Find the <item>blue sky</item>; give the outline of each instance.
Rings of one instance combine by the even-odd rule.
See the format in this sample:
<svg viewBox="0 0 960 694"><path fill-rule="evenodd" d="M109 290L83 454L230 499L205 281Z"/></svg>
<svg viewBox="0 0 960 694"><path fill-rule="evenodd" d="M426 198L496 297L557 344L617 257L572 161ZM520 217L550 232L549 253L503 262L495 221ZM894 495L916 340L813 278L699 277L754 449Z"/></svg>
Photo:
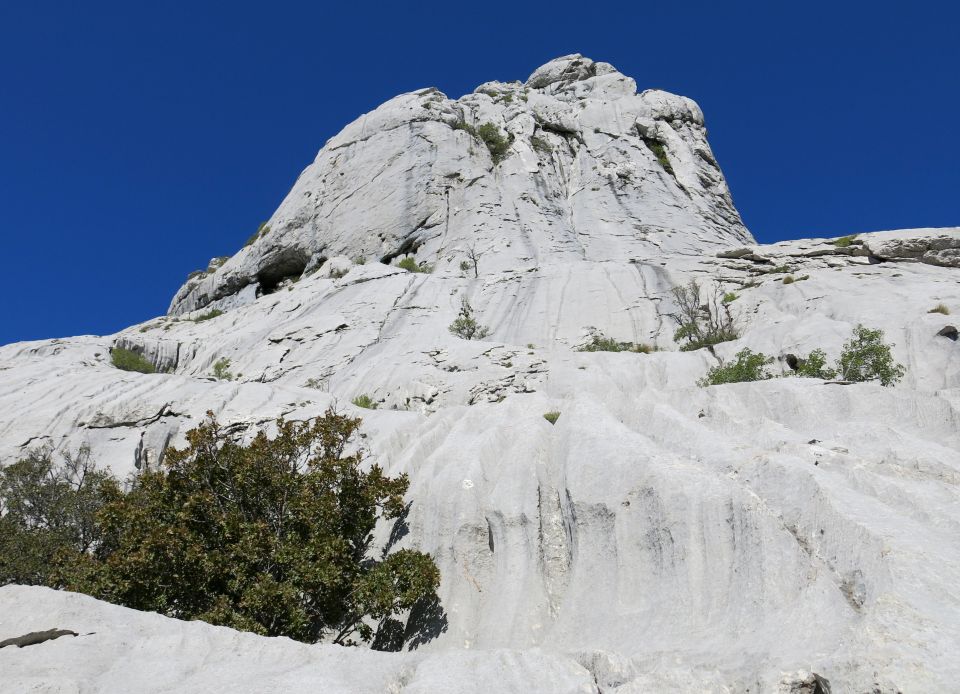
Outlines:
<svg viewBox="0 0 960 694"><path fill-rule="evenodd" d="M0 4L0 202L5 296L0 305L0 343L77 334L105 334L162 313L185 276L214 256L234 253L275 207L324 142L350 120L398 93L430 85L457 97L484 81L522 79L550 58L575 51L613 64L644 88L657 87L692 97L705 111L710 140L747 225L761 241L904 227L960 225L960 11L950 2L855 2L505 3L135 2L52 2L33 0Z"/></svg>

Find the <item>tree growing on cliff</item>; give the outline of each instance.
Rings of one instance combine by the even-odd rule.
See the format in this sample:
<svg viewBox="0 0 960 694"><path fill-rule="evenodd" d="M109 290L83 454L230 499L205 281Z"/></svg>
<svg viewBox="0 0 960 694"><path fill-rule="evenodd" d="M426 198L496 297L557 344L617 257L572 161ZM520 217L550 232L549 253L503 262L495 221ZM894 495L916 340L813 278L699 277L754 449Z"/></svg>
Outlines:
<svg viewBox="0 0 960 694"><path fill-rule="evenodd" d="M690 280L689 284L674 287L671 291L677 307L677 312L669 315L678 326L673 338L681 343L680 351L690 351L736 339L739 335L728 301L724 301L724 294L717 285L705 303L701 303L701 288L697 280Z"/></svg>
<svg viewBox="0 0 960 694"><path fill-rule="evenodd" d="M75 590L133 608L309 642L327 638L344 645L373 639L380 625L397 626L393 616L423 601L434 601L440 573L429 554L405 549L381 556L372 552L373 529L379 520L399 519L405 511L406 475L389 478L377 464L367 467L351 443L361 421L330 411L311 422L278 421L276 438L260 432L249 445L238 444L212 416L187 435L187 447L167 450L162 469L140 474L129 493L105 476L96 487L98 495L88 502L81 485L63 483L46 459L15 464L16 474L3 473L0 545L17 565L12 570L1 562L3 581L30 582ZM82 500L82 514L71 511Z"/></svg>
<svg viewBox="0 0 960 694"><path fill-rule="evenodd" d="M478 323L474 316L472 307L466 297L463 297L460 310L458 316L448 328L451 333L463 339L470 340L479 340L485 337L490 333L489 328Z"/></svg>

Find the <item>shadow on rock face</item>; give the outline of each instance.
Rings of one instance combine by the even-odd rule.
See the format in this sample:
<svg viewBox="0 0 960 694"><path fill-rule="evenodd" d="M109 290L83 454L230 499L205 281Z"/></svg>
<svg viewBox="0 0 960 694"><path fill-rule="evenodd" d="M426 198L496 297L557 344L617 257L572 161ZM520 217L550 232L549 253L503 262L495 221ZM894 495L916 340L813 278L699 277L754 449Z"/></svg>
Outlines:
<svg viewBox="0 0 960 694"><path fill-rule="evenodd" d="M398 542L410 532L409 526L407 520L413 502L409 502L400 514L395 521L386 544L382 552L382 558L385 559L389 553Z"/></svg>
<svg viewBox="0 0 960 694"><path fill-rule="evenodd" d="M408 650L415 650L420 646L431 641L447 631L448 627L448 621L446 613L438 597L434 595L415 604L408 618L403 640L407 643Z"/></svg>

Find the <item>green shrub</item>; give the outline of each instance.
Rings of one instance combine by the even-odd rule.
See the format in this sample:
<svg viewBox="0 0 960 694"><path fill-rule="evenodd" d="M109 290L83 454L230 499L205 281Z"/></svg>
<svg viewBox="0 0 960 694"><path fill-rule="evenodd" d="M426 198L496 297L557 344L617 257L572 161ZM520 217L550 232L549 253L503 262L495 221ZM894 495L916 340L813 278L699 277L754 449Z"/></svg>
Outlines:
<svg viewBox="0 0 960 694"><path fill-rule="evenodd" d="M100 544L103 538L102 531L96 522L97 514L108 498L119 492L119 487L107 473L98 470L89 457L89 449L83 447L75 455L65 454L62 464L55 465L50 448L30 451L26 457L0 470L0 584L43 585L56 588L62 587L61 574L64 568Z"/></svg>
<svg viewBox="0 0 960 694"><path fill-rule="evenodd" d="M680 347L681 351L690 351L739 338L739 333L729 307L729 302L724 302L719 287L715 286L706 303L700 303L701 288L697 280L691 280L687 285L674 287L671 291L678 308L676 313L668 314L678 326L673 338L678 342L685 341Z"/></svg>
<svg viewBox="0 0 960 694"><path fill-rule="evenodd" d="M231 363L231 359L224 357L220 357L213 365L212 375L218 380L224 380L229 381L233 379L233 375L229 370Z"/></svg>
<svg viewBox="0 0 960 694"><path fill-rule="evenodd" d="M891 351L892 345L888 345L883 342L883 331L879 329L873 330L857 324L850 339L846 342L836 365L836 370L839 378L846 381L859 382L879 380L882 386L892 386L901 379L905 372L904 367L894 361Z"/></svg>
<svg viewBox="0 0 960 694"><path fill-rule="evenodd" d="M480 340L487 336L490 332L488 327L479 324L473 316L473 310L466 297L463 296L460 311L458 316L448 328L451 333L463 339L470 340Z"/></svg>
<svg viewBox="0 0 960 694"><path fill-rule="evenodd" d="M654 350L650 346L640 343L624 342L620 342L605 336L601 333L594 333L587 344L577 348L576 351L585 352L631 352L647 354Z"/></svg>
<svg viewBox="0 0 960 694"><path fill-rule="evenodd" d="M795 282L795 278L790 275L786 275L782 280L783 284L791 284Z"/></svg>
<svg viewBox="0 0 960 694"><path fill-rule="evenodd" d="M378 408L378 403L369 396L364 393L353 398L352 402L355 406L366 409L374 410Z"/></svg>
<svg viewBox="0 0 960 694"><path fill-rule="evenodd" d="M827 357L824 351L820 349L815 349L805 358L798 359L798 366L794 374L799 377L815 378L829 380L836 377L836 370L826 366Z"/></svg>
<svg viewBox="0 0 960 694"><path fill-rule="evenodd" d="M95 519L100 541L64 571L64 587L139 610L153 611L186 620L195 619L270 636L284 636L310 643L324 639L343 644L372 640L376 622L384 628L404 630L394 617L422 601L434 601L440 573L429 555L406 549L388 554L372 551L373 531L378 521L398 520L405 511L406 476L387 477L378 465L363 466L361 452L346 454L361 421L330 412L311 422L278 421L275 439L261 433L247 446L241 445L208 413L208 420L188 433L186 449L167 449L162 470L144 472L126 495L114 484Z"/></svg>
<svg viewBox="0 0 960 694"><path fill-rule="evenodd" d="M851 246L854 241L857 237L857 233L852 235L844 236L837 239L832 242L836 247L843 248Z"/></svg>
<svg viewBox="0 0 960 694"><path fill-rule="evenodd" d="M723 304L728 304L736 301L740 296L733 292L728 292L723 294L722 301Z"/></svg>
<svg viewBox="0 0 960 694"><path fill-rule="evenodd" d="M111 348L111 361L114 366L120 370L143 373L145 374L154 373L156 370L153 364L142 356L134 351L118 347Z"/></svg>
<svg viewBox="0 0 960 694"><path fill-rule="evenodd" d="M937 313L945 315L950 315L950 310L945 304L941 303L936 306L928 311L928 313Z"/></svg>
<svg viewBox="0 0 960 694"><path fill-rule="evenodd" d="M193 322L201 322L215 318L223 315L224 311L217 309L213 309L208 312L201 315L193 319Z"/></svg>
<svg viewBox="0 0 960 694"><path fill-rule="evenodd" d="M543 417L553 426L559 418L561 413L556 411L544 413Z"/></svg>
<svg viewBox="0 0 960 694"><path fill-rule="evenodd" d="M745 348L736 354L734 362L721 364L710 369L705 377L698 381L698 385L702 386L717 385L730 383L766 380L773 377L765 368L773 361L772 357L768 357L762 353L753 353L749 348Z"/></svg>
<svg viewBox="0 0 960 694"><path fill-rule="evenodd" d="M482 140L487 147L495 164L500 163L506 156L510 147L511 139L503 136L497 126L492 123L488 122L480 125L476 132L477 136Z"/></svg>
<svg viewBox="0 0 960 694"><path fill-rule="evenodd" d="M431 273L432 267L426 263L418 264L414 258L410 256L406 256L397 263L397 267L415 273Z"/></svg>

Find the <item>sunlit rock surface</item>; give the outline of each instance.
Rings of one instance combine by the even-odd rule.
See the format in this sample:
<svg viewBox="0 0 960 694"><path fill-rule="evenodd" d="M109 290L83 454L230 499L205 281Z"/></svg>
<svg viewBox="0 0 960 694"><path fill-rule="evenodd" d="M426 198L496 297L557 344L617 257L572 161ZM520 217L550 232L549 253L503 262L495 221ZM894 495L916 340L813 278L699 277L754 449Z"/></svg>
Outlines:
<svg viewBox="0 0 960 694"><path fill-rule="evenodd" d="M701 111L691 100L657 91L641 92L610 65L571 55L537 69L526 84L490 82L454 102L432 88L400 96L354 122L326 144L253 243L185 283L166 315L107 337L82 337L0 346L0 461L9 462L36 445L71 451L84 443L120 476L155 464L210 410L248 436L278 417L307 418L333 405L364 417L362 446L392 473L410 474L412 507L401 544L432 552L442 570L442 615L409 640L402 655L303 645L138 613L73 595L13 587L0 589L0 639L54 627L97 634L0 652L0 678L12 673L11 691L322 691L812 692L816 676L828 679L835 692L953 692L960 677L960 343L940 333L959 318L929 311L940 303L960 313L960 229L917 229L757 245L742 224L706 140ZM784 357L823 348L833 360L857 323L883 329L907 375L895 388L794 378L702 388L695 383L709 368L745 347L776 357L774 372L790 373ZM729 304L743 335L710 351L678 352L670 288L693 280L737 297ZM593 331L658 348L652 354L576 352ZM447 331L466 297L491 333L481 341L462 341ZM108 354L115 345L135 350L165 373L145 375L115 370ZM469 129L490 122L513 140L500 163ZM434 270L414 274L394 266L405 253ZM225 356L235 379L217 382L212 365ZM376 400L379 410L359 410L349 402L362 393Z"/></svg>

